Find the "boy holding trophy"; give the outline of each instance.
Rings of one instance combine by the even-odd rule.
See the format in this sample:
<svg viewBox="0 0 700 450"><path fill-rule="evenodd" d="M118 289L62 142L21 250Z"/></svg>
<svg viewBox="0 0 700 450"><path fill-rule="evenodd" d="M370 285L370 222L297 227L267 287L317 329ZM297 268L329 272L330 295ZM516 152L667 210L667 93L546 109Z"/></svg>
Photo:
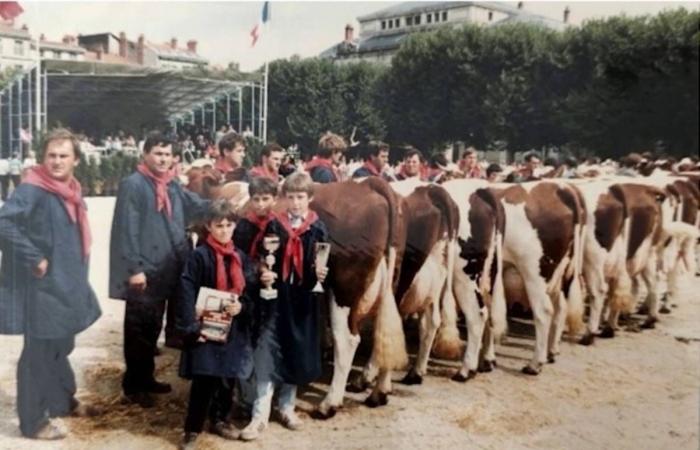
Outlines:
<svg viewBox="0 0 700 450"><path fill-rule="evenodd" d="M294 412L297 386L309 383L321 375L320 315L320 301L313 296L312 291L318 282L323 282L328 272L328 268L315 265L316 244L326 242L328 237L325 225L309 207L313 195L314 185L308 174L297 172L287 178L282 187L282 196L286 204L286 211L277 215L267 226L264 237L258 242L257 254L266 255L261 282L267 287L277 291L276 297L267 299L268 295L260 295L256 306L260 311L260 335L257 340L254 356L256 383L256 397L251 421L241 433L242 440L254 440L266 429L269 419L274 388L278 388L279 421L290 430L298 430L303 424Z"/></svg>
<svg viewBox="0 0 700 450"><path fill-rule="evenodd" d="M233 209L227 200L217 200L209 208L206 226L209 233L204 243L196 248L187 259L181 278L181 297L176 309L176 326L186 337L186 344L180 359L179 376L192 380L183 441L180 448L193 450L198 435L203 429L207 415L210 420L211 431L227 439L238 439L239 432L226 421L231 405L231 389L236 378L246 378L250 376L253 366L253 353L250 336L252 301L259 288L256 269L245 254L233 245L232 236L235 227Z"/></svg>

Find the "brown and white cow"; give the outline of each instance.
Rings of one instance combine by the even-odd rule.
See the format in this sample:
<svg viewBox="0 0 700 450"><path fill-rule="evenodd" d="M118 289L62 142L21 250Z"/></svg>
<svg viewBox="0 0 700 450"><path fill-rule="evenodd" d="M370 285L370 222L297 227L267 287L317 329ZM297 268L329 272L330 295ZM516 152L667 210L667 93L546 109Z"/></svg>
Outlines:
<svg viewBox="0 0 700 450"><path fill-rule="evenodd" d="M566 320L570 333L575 334L580 326L583 313L583 301L580 280L583 238L585 234L585 212L582 199L576 189L568 185L545 181L538 181L512 185L497 184L496 196L504 206L506 222L503 250L504 264L512 268L505 284L506 297L516 296L527 299L532 310L535 324L536 341L533 359L522 369L525 374L537 375L546 361L553 362L559 351L559 344Z"/></svg>
<svg viewBox="0 0 700 450"><path fill-rule="evenodd" d="M329 306L334 345L334 371L330 389L317 410L322 417L331 417L342 404L346 384L356 350L360 341L360 327L363 321L374 318L374 337L372 353L372 365L377 367L379 373L376 385L366 403L370 406L387 404L387 394L391 389L391 372L395 369L403 368L407 363L403 329L393 291L394 276L397 260L397 250L401 245L397 231L401 212L389 184L374 176L360 183L351 181L316 186L311 208L317 212L328 228L332 247L329 263Z"/></svg>
<svg viewBox="0 0 700 450"><path fill-rule="evenodd" d="M401 196L403 217L406 232L405 244L402 254L395 295L399 303L399 311L403 318L419 313L419 349L415 364L401 381L405 384L420 384L426 372L429 357L441 319L441 297L447 281L447 250L449 245L455 241L459 223L458 207L444 188L413 179L402 181L391 183L391 187ZM453 342L442 342L443 346L461 347L459 336L452 334Z"/></svg>
<svg viewBox="0 0 700 450"><path fill-rule="evenodd" d="M434 349L435 353L445 357L458 357L461 346L454 345L459 336L456 324L457 318L455 300L466 317L468 338L462 366L452 379L463 383L477 375L477 371L491 371L495 364L494 339L504 333L507 327L505 301L502 279L502 248L505 219L503 207L484 180L468 179L446 181L443 186L458 207L459 217L457 238L448 243L447 261L448 267L446 288L442 300L442 319Z"/></svg>

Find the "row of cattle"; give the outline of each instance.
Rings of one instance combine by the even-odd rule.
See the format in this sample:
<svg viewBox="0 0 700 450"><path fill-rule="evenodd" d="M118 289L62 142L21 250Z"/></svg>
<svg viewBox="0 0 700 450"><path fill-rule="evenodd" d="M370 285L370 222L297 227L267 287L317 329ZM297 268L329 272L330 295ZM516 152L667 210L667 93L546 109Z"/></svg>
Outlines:
<svg viewBox="0 0 700 450"><path fill-rule="evenodd" d="M675 303L683 273L695 274L695 247L698 237L700 195L697 178L662 176L651 178L620 178L538 181L520 184L489 184L482 180L453 180L438 186L411 180L389 184L377 177L317 186L311 206L328 227L332 245L328 286L330 318L334 347L334 372L330 388L317 413L330 418L341 405L363 323L373 322L372 355L363 375L374 387L366 402L370 406L386 405L393 370L405 369L408 362L402 318L418 315L420 343L416 360L402 382L418 385L426 374L430 353L446 358L462 357L462 366L452 379L463 382L495 367L495 343L506 330L508 304L521 303L532 311L536 338L534 355L522 372L536 376L546 362L554 362L564 329L573 337L581 335L580 343L590 345L596 336L613 337L621 315L635 310L640 282L646 287L644 328L651 328L659 318L660 301L659 278L667 278L668 295ZM466 351L459 335L457 305L466 318L467 333ZM235 195L244 189L242 184L225 186L217 195ZM584 298L590 298L588 320L584 323Z"/></svg>

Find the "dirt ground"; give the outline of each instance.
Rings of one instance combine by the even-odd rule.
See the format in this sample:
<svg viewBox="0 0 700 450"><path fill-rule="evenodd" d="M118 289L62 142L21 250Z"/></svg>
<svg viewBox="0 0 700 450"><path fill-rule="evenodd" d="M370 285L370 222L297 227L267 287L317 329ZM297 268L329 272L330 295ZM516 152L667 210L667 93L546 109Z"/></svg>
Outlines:
<svg viewBox="0 0 700 450"><path fill-rule="evenodd" d="M641 333L622 332L613 340L599 340L589 348L565 342L556 364L547 365L539 377L523 376L519 370L531 356L533 342L531 325L513 321L507 341L497 349L499 368L461 385L449 380L458 363L450 361L431 360L430 373L420 387L397 384L386 408L369 409L361 404L366 394L347 394L344 408L330 421L315 421L306 415L326 392L328 378L305 389L298 404L305 422L303 431L290 432L273 422L261 440L252 443L228 442L208 434L201 438L201 448L214 449L245 447L253 449L293 448L380 449L447 448L528 449L532 448L571 449L697 449L699 445L700 363L700 278L689 279L680 304L652 330ZM103 317L79 337L71 359L79 383L79 397L106 407L110 413L94 419L66 419L72 434L64 441L49 444L20 438L15 410L16 385L15 372L22 344L21 337L0 336L0 449L173 449L179 440L189 384L176 377L179 352L168 349L157 359L159 377L173 383L174 393L160 397L158 406L150 411L123 404L120 397L123 303L106 298L108 237L114 199L89 199L90 216L95 242L93 251L91 280L102 301Z"/></svg>

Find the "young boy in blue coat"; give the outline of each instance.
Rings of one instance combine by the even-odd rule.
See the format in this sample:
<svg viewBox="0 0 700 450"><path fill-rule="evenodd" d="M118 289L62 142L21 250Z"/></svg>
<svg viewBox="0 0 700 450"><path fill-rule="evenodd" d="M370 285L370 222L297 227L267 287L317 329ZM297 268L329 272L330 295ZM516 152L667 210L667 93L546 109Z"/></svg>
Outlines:
<svg viewBox="0 0 700 450"><path fill-rule="evenodd" d="M259 310L260 334L255 345L254 357L256 384L256 397L251 421L241 433L242 440L254 440L267 428L275 384L278 388L278 406L280 423L289 429L296 430L303 424L294 412L297 386L312 382L321 375L320 314L320 302L311 292L317 281L323 282L328 272L326 268L315 267L315 243L326 242L328 238L325 225L309 207L313 195L314 185L308 174L297 172L287 178L282 187L282 195L287 205L287 211L277 215L267 226L265 234L279 236L281 246L275 253L275 263L271 271L264 269L260 279L264 284L272 280L278 293L277 299L268 300L258 299L256 306ZM264 254L264 247L262 241L258 245L258 254Z"/></svg>
<svg viewBox="0 0 700 450"><path fill-rule="evenodd" d="M206 224L208 235L204 243L196 248L187 259L181 278L181 293L176 310L176 325L178 330L184 334L186 343L181 356L179 375L192 380L188 409L184 428L185 432L181 448L190 449L195 448L197 436L202 432L207 416L210 420L211 431L227 439L238 439L238 431L225 420L231 408L232 388L236 378L248 378L252 372L253 360L250 332L253 295L259 290L256 270L244 252L234 246L232 239L235 224L232 206L225 200L217 200L210 206ZM226 342L209 341L202 334L195 307L199 291L202 287L231 292L237 300L228 302L225 307L229 313L235 316Z"/></svg>

